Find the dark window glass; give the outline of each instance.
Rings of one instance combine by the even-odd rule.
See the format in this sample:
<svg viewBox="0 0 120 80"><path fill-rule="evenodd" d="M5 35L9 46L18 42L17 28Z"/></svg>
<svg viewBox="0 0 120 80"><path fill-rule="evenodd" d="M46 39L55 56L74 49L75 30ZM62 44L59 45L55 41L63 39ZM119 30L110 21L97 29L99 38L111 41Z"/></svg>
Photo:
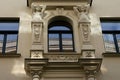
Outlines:
<svg viewBox="0 0 120 80"><path fill-rule="evenodd" d="M118 21L114 20L110 21L112 20L108 21L110 20L107 21L102 21L101 19L101 24L102 28L103 36L104 39L106 52L115 52L119 53L120 51L120 21L116 20Z"/></svg>

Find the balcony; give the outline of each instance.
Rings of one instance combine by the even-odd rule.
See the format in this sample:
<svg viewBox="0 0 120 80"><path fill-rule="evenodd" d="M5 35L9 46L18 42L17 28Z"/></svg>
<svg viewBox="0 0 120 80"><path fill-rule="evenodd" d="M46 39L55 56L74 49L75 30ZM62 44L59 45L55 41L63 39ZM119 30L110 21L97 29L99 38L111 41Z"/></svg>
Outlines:
<svg viewBox="0 0 120 80"><path fill-rule="evenodd" d="M102 58L98 58L94 57L95 58L87 57L82 57L82 55L74 52L53 52L55 53L49 52L51 53L44 53L43 57L45 58L26 58L25 61L25 70L28 75L33 75L33 73L35 74L37 73L40 77L43 72L44 74L44 71L57 69L60 70L64 69L69 70L74 69L81 70L88 75L92 75L94 76L98 71L99 73L102 61Z"/></svg>

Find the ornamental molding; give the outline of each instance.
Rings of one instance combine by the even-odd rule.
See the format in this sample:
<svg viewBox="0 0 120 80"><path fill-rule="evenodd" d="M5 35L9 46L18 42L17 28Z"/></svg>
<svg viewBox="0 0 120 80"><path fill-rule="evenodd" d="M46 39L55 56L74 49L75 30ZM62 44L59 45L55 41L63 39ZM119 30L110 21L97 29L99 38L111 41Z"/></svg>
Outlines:
<svg viewBox="0 0 120 80"><path fill-rule="evenodd" d="M78 61L78 57L72 56L59 55L55 55L57 56L49 56L49 62L77 62Z"/></svg>
<svg viewBox="0 0 120 80"><path fill-rule="evenodd" d="M83 3L84 4L88 4L92 5L92 0L27 0L27 6L30 7L32 7L30 5L34 2L38 2L38 3L52 6L55 5L53 6L57 5L55 6L61 6L65 5L65 4L71 6L77 5ZM52 1L53 4L51 4ZM63 4L61 4L62 2ZM57 4L54 4L55 3ZM68 4L66 4L66 3L67 3ZM71 5L71 3L72 3L72 4Z"/></svg>
<svg viewBox="0 0 120 80"><path fill-rule="evenodd" d="M49 54L44 54L44 58L45 57L49 59L48 62L78 62L78 60L80 57L80 55L78 54L73 54L75 53L71 54L63 54L65 55L61 54L57 55L59 54L53 54L49 55L51 54L47 55Z"/></svg>

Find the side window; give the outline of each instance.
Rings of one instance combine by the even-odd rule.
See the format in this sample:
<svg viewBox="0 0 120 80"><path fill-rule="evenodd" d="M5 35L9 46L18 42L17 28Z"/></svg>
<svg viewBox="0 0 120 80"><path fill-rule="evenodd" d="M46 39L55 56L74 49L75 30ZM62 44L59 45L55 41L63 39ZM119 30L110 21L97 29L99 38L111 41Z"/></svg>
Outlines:
<svg viewBox="0 0 120 80"><path fill-rule="evenodd" d="M49 51L58 52L64 52L69 51L67 52L72 51L74 51L74 47L73 34L71 33L73 33L71 28L65 26L61 26L57 25L59 26L53 26L49 28L48 33L48 37L49 41L48 39L49 43L48 41L48 47Z"/></svg>
<svg viewBox="0 0 120 80"><path fill-rule="evenodd" d="M0 19L0 54L4 54L2 55L6 54L4 55L9 54L16 54L17 52L17 45L18 37L19 23L19 18L4 18Z"/></svg>
<svg viewBox="0 0 120 80"><path fill-rule="evenodd" d="M106 52L112 52L119 53L120 51L120 20L112 19L113 20L109 19L101 19L101 23L103 36L105 45Z"/></svg>

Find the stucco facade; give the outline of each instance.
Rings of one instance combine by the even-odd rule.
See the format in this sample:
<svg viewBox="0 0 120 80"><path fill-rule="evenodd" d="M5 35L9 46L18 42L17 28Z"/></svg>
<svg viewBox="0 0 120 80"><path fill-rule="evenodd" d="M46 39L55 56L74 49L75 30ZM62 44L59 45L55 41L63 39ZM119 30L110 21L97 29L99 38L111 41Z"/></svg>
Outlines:
<svg viewBox="0 0 120 80"><path fill-rule="evenodd" d="M42 13L45 14L44 18L39 19L41 16L36 18L33 13L37 14L34 11L34 4L31 6L27 6L27 0L8 0L4 1L0 1L0 8L1 12L0 13L0 17L19 17L20 19L19 24L18 45L17 50L17 54L21 54L21 56L19 57L0 57L0 80L9 80L7 79L14 80L38 80L37 78L35 79L32 78L37 76L36 75L31 75L33 67L29 70L26 66L27 65L28 67L28 63L25 61L31 59L38 59L48 58L44 60L48 60L47 66L42 72L41 71L42 75L40 73L40 80L93 80L95 79L91 78L86 78L86 74L84 70L83 69L84 67L81 60L81 56L83 58L85 57L83 52L81 52L85 50L90 51L88 50L93 51L93 56L91 57L94 57L98 59L102 59L102 62L100 62L100 71L98 68L98 72L93 74L93 71L91 76L96 75L94 76L96 80L119 80L120 76L118 75L120 74L119 67L120 67L119 62L120 61L119 57L103 57L101 54L105 52L104 43L102 35L101 23L100 22L100 17L118 17L120 16L119 11L119 5L120 1L118 0L113 0L115 1L109 0L93 0L92 5L90 7L86 0L82 2L76 3L74 1L71 3L65 3L65 0L60 3L56 2L56 3L49 2L43 3L42 2L36 5L43 5L39 7L42 8L43 12ZM50 22L54 21L54 18L62 20L60 17L63 17L63 19L68 21L72 26L73 32L74 45L75 51L73 52L49 52L48 49L48 29ZM82 7L77 5L83 5L86 11L84 12L79 12L79 7L81 8ZM34 55L36 50L39 54L37 58ZM37 63L40 68L41 66L41 62L39 65L39 62L32 60ZM39 29L34 29L37 27L35 26L39 26ZM85 32L86 28L88 31ZM39 32L41 33L37 33L37 30ZM95 51L95 55L94 56L94 51ZM77 58L78 64L76 61ZM44 6L46 6L45 8L44 10ZM55 64L53 63L51 62L55 62ZM41 11L40 12L37 13L41 13ZM86 37L87 34L87 39Z"/></svg>

